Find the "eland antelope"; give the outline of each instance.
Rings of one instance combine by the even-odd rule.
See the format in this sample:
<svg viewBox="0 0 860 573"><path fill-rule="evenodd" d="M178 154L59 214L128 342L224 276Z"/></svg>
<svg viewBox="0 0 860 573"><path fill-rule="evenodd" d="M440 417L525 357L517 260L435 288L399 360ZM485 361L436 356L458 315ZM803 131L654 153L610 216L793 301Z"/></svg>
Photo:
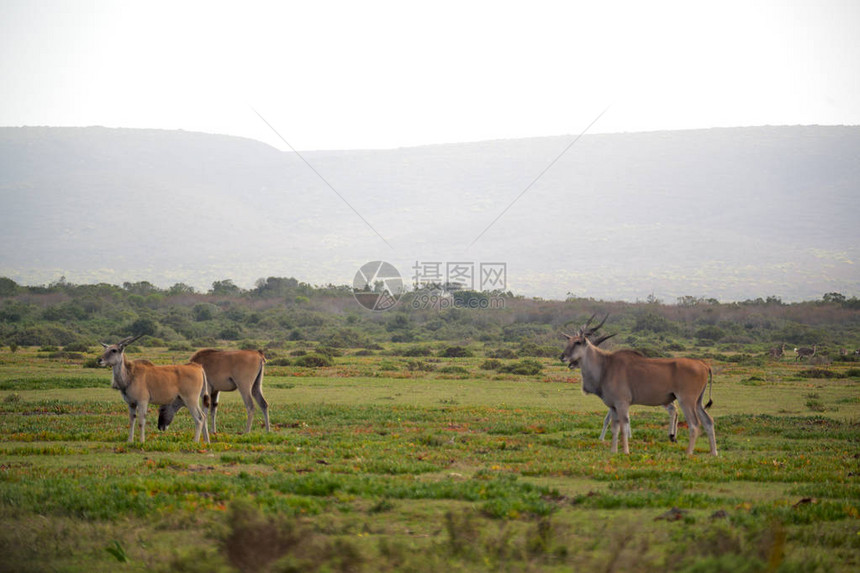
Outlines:
<svg viewBox="0 0 860 573"><path fill-rule="evenodd" d="M678 418L678 413L673 402L664 406L670 418L668 435L671 442L676 442L676 438ZM599 439L604 441L608 429L612 420L613 411L610 409L605 416L601 433ZM608 317L607 313L601 322L593 328L589 328L585 334L589 338L595 335L597 331L605 322ZM596 342L592 341L595 347L611 337L605 337ZM627 431L627 435L628 439L632 437L632 430L628 424ZM594 314L589 321L594 318Z"/></svg>
<svg viewBox="0 0 860 573"><path fill-rule="evenodd" d="M165 405L178 400L188 407L195 425L194 441L198 443L202 431L205 441L209 444L209 437L204 412L199 404L200 396L208 394L204 368L197 364L157 366L146 360L129 360L124 353L124 349L142 335L126 338L113 345L101 343L105 349L97 364L103 366L111 366L113 373L111 388L119 390L128 405L130 422L128 442L134 442L135 417L140 425L140 442L145 443L145 420L148 404Z"/></svg>
<svg viewBox="0 0 860 573"><path fill-rule="evenodd" d="M711 455L717 455L714 422L705 409L712 404L712 400L704 407L702 403L706 386L713 382L711 368L700 360L684 358L664 359L651 359L632 351L607 352L598 348L599 344L614 335L605 335L592 342L589 338L597 329L589 329L590 319L575 336L564 335L569 341L560 359L571 368L580 367L582 374L582 389L587 394L595 394L610 408L612 431L612 453L617 451L620 432L624 454L629 452L628 436L629 422L629 409L631 405L667 406L677 399L688 423L690 437L687 454L693 454L696 439L703 425L708 435Z"/></svg>
<svg viewBox="0 0 860 573"><path fill-rule="evenodd" d="M255 413L254 401L256 401L263 413L266 431L270 430L268 404L262 393L265 358L261 350L240 350L232 351L212 349L203 349L193 353L189 362L200 364L207 373L210 396L204 398L204 406L210 407L211 429L212 433L216 433L216 418L219 392L238 390L244 403L247 414L245 433L250 433ZM158 426L160 430L167 430L176 412L184 403L180 400L176 400L172 403L160 407Z"/></svg>
<svg viewBox="0 0 860 573"><path fill-rule="evenodd" d="M794 351L796 355L795 361L803 360L801 359L806 358L811 358L815 356L817 348L815 343L811 348L807 347L803 347L795 348Z"/></svg>

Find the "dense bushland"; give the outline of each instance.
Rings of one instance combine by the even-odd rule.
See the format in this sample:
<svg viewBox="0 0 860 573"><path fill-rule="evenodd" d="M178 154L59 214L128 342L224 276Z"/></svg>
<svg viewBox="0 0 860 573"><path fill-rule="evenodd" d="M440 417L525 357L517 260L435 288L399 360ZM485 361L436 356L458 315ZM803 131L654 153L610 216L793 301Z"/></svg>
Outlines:
<svg viewBox="0 0 860 573"><path fill-rule="evenodd" d="M252 290L241 289L229 280L216 281L206 294L180 283L163 290L145 281L136 283L75 285L62 279L47 286L22 286L7 278L0 278L0 341L3 345L84 347L131 334L145 334L142 344L152 346L212 345L231 340L242 346L277 346L287 341L304 340L333 348L374 348L385 342L415 343L415 349L430 353L421 343L448 342L447 348L466 346L472 341L495 345L521 356L549 356L555 354L560 331L573 330L591 314L609 314L606 329L620 334L615 343L642 348L650 355L678 352L708 351L761 353L783 342L790 346L818 344L820 355L852 360L852 352L860 346L860 300L837 293L825 293L821 300L787 304L775 297L728 303L685 295L670 305L652 297L635 303L573 298L563 301L548 301L503 293L504 308L461 308L454 302L452 309L414 308L411 302L416 295L408 292L394 310L371 313L356 303L348 286L314 286L289 278L261 278Z"/></svg>

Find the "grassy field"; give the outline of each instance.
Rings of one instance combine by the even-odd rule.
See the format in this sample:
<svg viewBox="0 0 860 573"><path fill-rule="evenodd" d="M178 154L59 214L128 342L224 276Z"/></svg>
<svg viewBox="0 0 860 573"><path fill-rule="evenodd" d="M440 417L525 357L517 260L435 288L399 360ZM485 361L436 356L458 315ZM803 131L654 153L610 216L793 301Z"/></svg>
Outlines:
<svg viewBox="0 0 860 573"><path fill-rule="evenodd" d="M157 432L155 408L149 410L146 445L127 444L127 407L111 388L109 370L82 368L80 360L24 348L0 356L0 571L486 571L856 571L860 566L860 381L851 364L833 363L817 373L792 362L715 363L713 394L719 458L707 456L707 439L699 439L695 456L685 457L686 426L682 424L678 444L667 441L667 416L662 409L633 407L631 455L610 455L608 442L598 440L605 409L598 398L581 394L579 372L566 370L557 359L541 358L542 373L526 377L481 369L485 356L478 347L473 358L403 358L382 350L366 357L349 350L329 368L268 367L264 387L274 428L266 434L258 414L253 433L243 436L245 410L237 393L222 394L218 432L208 447L192 443L192 424L187 410L182 410L167 433ZM148 348L131 356L167 363L185 360L190 353Z"/></svg>

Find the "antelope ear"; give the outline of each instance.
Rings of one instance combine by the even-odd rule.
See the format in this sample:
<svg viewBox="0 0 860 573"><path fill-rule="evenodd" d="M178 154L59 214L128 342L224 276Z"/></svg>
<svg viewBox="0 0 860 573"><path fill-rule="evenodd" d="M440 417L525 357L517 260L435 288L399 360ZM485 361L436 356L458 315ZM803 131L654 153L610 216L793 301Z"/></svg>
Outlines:
<svg viewBox="0 0 860 573"><path fill-rule="evenodd" d="M572 336L562 332L562 336L566 338L568 340L570 340L575 337Z"/></svg>
<svg viewBox="0 0 860 573"><path fill-rule="evenodd" d="M100 344L105 348L107 348L111 345L105 344L107 343L100 342Z"/></svg>

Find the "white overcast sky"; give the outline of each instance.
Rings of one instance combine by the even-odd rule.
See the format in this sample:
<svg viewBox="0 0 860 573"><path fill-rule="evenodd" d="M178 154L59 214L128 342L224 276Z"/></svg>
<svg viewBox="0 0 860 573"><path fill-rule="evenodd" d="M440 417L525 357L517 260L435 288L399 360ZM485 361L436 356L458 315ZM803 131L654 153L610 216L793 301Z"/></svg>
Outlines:
<svg viewBox="0 0 860 573"><path fill-rule="evenodd" d="M297 149L387 148L423 144L578 133L610 105L591 133L757 125L860 124L860 2L855 0L785 1L584 2L352 1L252 2L141 2L0 0L0 125L92 126L180 129L249 137L286 148L252 110L256 109Z"/></svg>

